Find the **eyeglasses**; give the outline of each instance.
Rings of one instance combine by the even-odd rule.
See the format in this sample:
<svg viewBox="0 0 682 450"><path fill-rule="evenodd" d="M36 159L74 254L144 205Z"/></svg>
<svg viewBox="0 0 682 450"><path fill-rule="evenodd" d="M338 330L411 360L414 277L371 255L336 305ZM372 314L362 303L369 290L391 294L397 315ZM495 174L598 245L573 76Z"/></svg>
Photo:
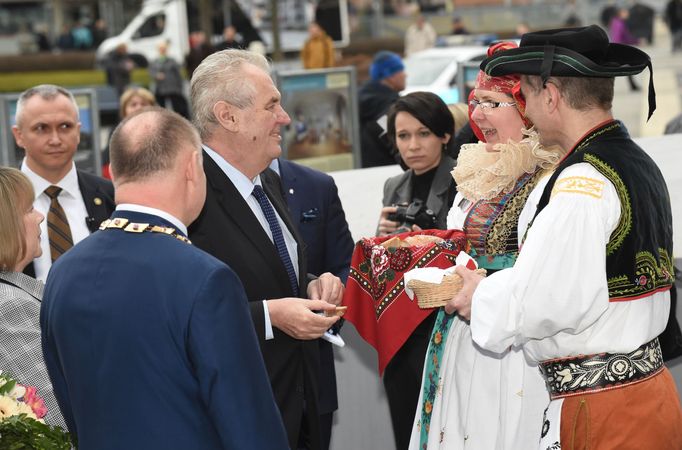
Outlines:
<svg viewBox="0 0 682 450"><path fill-rule="evenodd" d="M517 104L514 102L504 102L482 101L482 102L475 99L469 100L469 104L473 111L476 107L480 107L483 113L487 115L491 114L496 108L503 107L515 106Z"/></svg>

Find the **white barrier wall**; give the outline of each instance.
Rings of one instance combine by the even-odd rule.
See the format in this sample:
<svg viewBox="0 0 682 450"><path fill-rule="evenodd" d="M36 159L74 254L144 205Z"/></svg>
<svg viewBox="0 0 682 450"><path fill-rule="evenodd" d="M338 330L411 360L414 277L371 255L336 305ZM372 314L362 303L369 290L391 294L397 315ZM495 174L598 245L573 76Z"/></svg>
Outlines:
<svg viewBox="0 0 682 450"><path fill-rule="evenodd" d="M387 450L395 448L386 398L381 381L378 377L376 351L359 337L352 324L346 321L342 333L347 346L341 349L335 348L335 355L339 401L339 409L335 416L331 448L335 450ZM362 237L374 235L381 206L384 180L402 172L398 165L336 172L331 173L336 182L353 238L357 241ZM671 196L675 231L674 244L677 267L682 267L682 153L682 134L658 137L644 138L636 140L652 157L658 164L666 180ZM682 358L678 358L669 366L677 382L678 390L682 387ZM678 307L678 320L682 321L682 307Z"/></svg>

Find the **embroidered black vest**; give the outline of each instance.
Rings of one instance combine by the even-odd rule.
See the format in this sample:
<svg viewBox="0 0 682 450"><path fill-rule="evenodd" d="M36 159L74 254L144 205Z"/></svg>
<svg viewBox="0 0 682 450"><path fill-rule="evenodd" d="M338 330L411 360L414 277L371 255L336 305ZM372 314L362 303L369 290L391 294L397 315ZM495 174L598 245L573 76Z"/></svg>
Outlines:
<svg viewBox="0 0 682 450"><path fill-rule="evenodd" d="M544 190L536 212L536 217L549 202L556 181L562 170L571 165L584 162L590 164L613 184L620 200L621 212L619 223L611 235L606 247L606 269L610 302L628 300L649 295L657 291L669 289L673 284L672 237L672 217L669 194L661 172L652 159L636 144L631 140L622 122L612 121L590 132L559 165Z"/></svg>

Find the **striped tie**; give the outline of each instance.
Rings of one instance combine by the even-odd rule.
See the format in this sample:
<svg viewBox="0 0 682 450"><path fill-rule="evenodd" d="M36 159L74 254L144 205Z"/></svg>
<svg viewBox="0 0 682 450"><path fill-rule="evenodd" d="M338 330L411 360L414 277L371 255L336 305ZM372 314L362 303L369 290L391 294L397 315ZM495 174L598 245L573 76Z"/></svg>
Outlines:
<svg viewBox="0 0 682 450"><path fill-rule="evenodd" d="M51 200L49 211L47 217L48 236L50 247L51 259L53 263L56 259L73 246L73 242L70 227L64 211L57 198L63 189L54 185L47 188L44 192Z"/></svg>
<svg viewBox="0 0 682 450"><path fill-rule="evenodd" d="M261 186L255 185L252 194L258 201L267 221L273 236L273 240L280 258L287 272L294 296L299 296L299 287L295 271L283 237L282 230L278 221L274 210Z"/></svg>

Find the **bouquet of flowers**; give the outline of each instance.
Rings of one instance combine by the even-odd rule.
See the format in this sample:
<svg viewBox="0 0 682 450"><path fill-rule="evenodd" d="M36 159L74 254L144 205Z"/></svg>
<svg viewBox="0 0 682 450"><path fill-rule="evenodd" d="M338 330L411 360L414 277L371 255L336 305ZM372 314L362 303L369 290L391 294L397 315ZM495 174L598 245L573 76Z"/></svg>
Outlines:
<svg viewBox="0 0 682 450"><path fill-rule="evenodd" d="M43 420L47 412L43 399L38 395L36 387L19 385L14 379L0 371L0 448L8 450L71 450L71 442L68 433L58 427L45 424Z"/></svg>

